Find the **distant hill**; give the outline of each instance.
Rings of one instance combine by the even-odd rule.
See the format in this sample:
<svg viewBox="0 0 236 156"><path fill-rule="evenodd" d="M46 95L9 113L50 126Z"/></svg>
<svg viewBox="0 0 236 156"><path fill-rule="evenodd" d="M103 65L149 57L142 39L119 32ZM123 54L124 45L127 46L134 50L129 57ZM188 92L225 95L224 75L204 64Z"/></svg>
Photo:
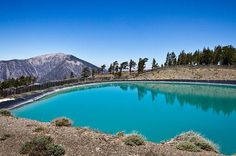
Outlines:
<svg viewBox="0 0 236 156"><path fill-rule="evenodd" d="M12 78L18 78L21 76L32 76L36 77L39 82L55 80L60 80L70 76L70 75L72 71L75 76L80 76L82 71L84 67L88 67L92 70L93 69L97 70L100 69L96 66L90 63L80 59L72 55L68 55L61 53L57 53L55 54L49 54L22 60L18 60L0 61L0 81Z"/></svg>

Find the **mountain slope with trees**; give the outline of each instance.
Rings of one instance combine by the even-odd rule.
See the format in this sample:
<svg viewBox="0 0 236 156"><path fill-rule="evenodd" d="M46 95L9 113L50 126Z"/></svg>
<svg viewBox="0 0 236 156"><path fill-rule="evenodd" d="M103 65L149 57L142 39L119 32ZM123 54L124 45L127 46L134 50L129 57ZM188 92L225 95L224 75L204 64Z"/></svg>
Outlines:
<svg viewBox="0 0 236 156"><path fill-rule="evenodd" d="M71 75L80 77L82 72L83 68L87 67L91 70L99 70L99 68L92 64L78 58L72 55L68 55L61 53L57 53L55 54L49 54L23 60L0 61L0 81L19 78L22 76L34 77L38 80L36 81L42 82L56 80L62 80L62 79L71 77Z"/></svg>

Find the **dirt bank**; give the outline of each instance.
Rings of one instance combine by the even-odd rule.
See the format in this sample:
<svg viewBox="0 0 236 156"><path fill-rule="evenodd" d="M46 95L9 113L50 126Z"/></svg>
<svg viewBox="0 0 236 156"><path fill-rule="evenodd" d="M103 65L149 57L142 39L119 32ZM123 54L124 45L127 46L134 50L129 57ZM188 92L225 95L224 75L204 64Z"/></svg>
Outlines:
<svg viewBox="0 0 236 156"><path fill-rule="evenodd" d="M121 138L84 128L60 127L53 126L48 123L43 123L31 120L28 120L19 118L0 116L0 137L7 134L8 137L0 140L0 156L17 156L21 154L19 152L22 145L27 141L36 136L43 135L51 136L54 139L55 143L62 145L65 149L67 156L88 156L92 155L97 156L107 156L105 155L113 156L111 155L118 156L155 156L159 155L172 156L174 155L179 156L201 156L216 156L220 154L212 152L203 151L197 152L190 152L179 150L174 146L170 144L166 143L161 144L157 144L149 142L145 142L145 145L137 146L133 146L125 145ZM44 130L40 132L34 132L37 127L44 127Z"/></svg>
<svg viewBox="0 0 236 156"><path fill-rule="evenodd" d="M236 80L236 68L234 67L211 66L203 66L191 67L185 66L181 67L177 66L179 67L162 68L158 69L158 70L146 72L136 77L130 79L136 79L140 80L141 79L148 79L152 80L161 79L181 79L200 80Z"/></svg>

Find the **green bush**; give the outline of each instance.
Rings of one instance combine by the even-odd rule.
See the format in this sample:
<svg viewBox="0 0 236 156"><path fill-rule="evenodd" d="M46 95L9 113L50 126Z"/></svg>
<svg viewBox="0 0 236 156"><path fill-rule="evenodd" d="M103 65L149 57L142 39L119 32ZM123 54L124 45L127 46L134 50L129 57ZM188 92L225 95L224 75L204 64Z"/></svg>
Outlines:
<svg viewBox="0 0 236 156"><path fill-rule="evenodd" d="M47 147L48 153L50 153L50 155L56 156L60 156L65 154L65 151L63 147L59 145L55 144L49 144Z"/></svg>
<svg viewBox="0 0 236 156"><path fill-rule="evenodd" d="M9 110L5 109L1 109L0 111L0 115L5 116L13 116Z"/></svg>
<svg viewBox="0 0 236 156"><path fill-rule="evenodd" d="M23 154L27 154L31 156L37 156L35 155L46 156L61 156L65 154L65 151L63 147L59 145L54 144L52 138L48 136L39 136L34 138L30 141L27 141L21 148L20 153Z"/></svg>
<svg viewBox="0 0 236 156"><path fill-rule="evenodd" d="M145 140L143 136L136 134L131 134L133 135L129 135L124 138L123 141L126 145L135 146L144 145L145 144Z"/></svg>
<svg viewBox="0 0 236 156"><path fill-rule="evenodd" d="M34 129L35 130L33 131L38 133L44 131L46 129L43 127L36 127L38 128Z"/></svg>
<svg viewBox="0 0 236 156"><path fill-rule="evenodd" d="M52 143L53 141L53 139L51 137L47 136L38 136L40 137L36 137L32 139L33 140L27 142L22 146L21 151L20 153L22 154L26 154L35 150L46 150L46 147L47 145Z"/></svg>
<svg viewBox="0 0 236 156"><path fill-rule="evenodd" d="M70 119L66 118L58 118L52 121L52 123L53 125L61 127L61 126L65 126L68 127L72 126L72 121Z"/></svg>
<svg viewBox="0 0 236 156"><path fill-rule="evenodd" d="M213 143L213 142L209 140L204 138L204 137L197 133L190 131L191 132L187 132L180 135L175 138L174 140L179 141L185 141L190 142L192 143L200 149L207 151L213 151L218 153L219 152L218 147L218 146Z"/></svg>
<svg viewBox="0 0 236 156"><path fill-rule="evenodd" d="M124 137L125 135L123 131L119 132L117 132L116 135L118 137Z"/></svg>
<svg viewBox="0 0 236 156"><path fill-rule="evenodd" d="M197 146L202 149L208 151L213 151L217 152L218 151L212 144L205 140L196 140L198 141L194 142L196 146Z"/></svg>
<svg viewBox="0 0 236 156"><path fill-rule="evenodd" d="M200 150L194 143L187 141L180 141L176 146L177 149L186 151L195 152L199 152Z"/></svg>

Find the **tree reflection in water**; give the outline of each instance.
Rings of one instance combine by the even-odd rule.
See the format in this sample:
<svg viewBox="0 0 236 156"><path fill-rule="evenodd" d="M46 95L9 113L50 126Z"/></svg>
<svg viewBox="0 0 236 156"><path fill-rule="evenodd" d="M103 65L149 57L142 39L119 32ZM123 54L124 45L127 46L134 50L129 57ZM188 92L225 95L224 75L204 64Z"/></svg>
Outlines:
<svg viewBox="0 0 236 156"><path fill-rule="evenodd" d="M223 112L225 116L226 115L230 115L233 111L236 111L236 87L230 86L209 85L189 84L162 83L156 83L146 82L142 83L138 82L134 82L130 83L121 83L109 84L115 86L119 86L123 90L127 91L129 89L133 90L136 89L137 91L138 99L141 100L150 92L151 93L152 101L156 101L158 94L161 94L165 96L166 104L174 105L176 99L181 106L186 105L191 105L204 111L207 111L211 109L217 113Z"/></svg>
<svg viewBox="0 0 236 156"><path fill-rule="evenodd" d="M122 90L126 91L130 89L131 90L137 90L138 99L141 101L150 91L151 97L153 102L157 100L158 102L158 95L165 95L166 104L173 105L177 101L181 106L186 105L191 105L204 111L207 111L211 109L215 112L218 113L222 112L225 115L230 115L234 111L236 111L236 87L234 86L207 85L205 84L192 84L170 83L166 83L144 82L125 82L121 83L111 83L95 85L90 85L77 88L73 89L74 90L84 90L96 88L107 87L118 87ZM60 94L64 94L72 90L66 91L60 92Z"/></svg>

